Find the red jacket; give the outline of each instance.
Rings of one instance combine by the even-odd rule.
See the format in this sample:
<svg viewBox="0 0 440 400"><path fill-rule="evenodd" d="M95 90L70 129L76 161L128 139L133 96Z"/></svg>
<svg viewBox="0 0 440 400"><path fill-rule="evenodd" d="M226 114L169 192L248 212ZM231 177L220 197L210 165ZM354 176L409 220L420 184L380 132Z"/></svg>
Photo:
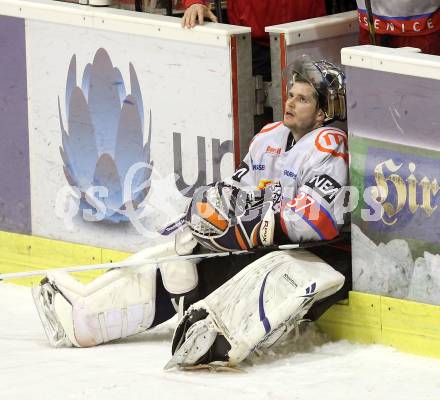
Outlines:
<svg viewBox="0 0 440 400"><path fill-rule="evenodd" d="M263 29L268 26L290 22L322 16L326 14L325 0L228 0L228 8L227 8L229 23L234 25L247 26L252 27L252 37L258 41L263 43L268 44L268 36ZM208 0L183 0L184 5L186 9L193 4L203 4L207 5Z"/></svg>

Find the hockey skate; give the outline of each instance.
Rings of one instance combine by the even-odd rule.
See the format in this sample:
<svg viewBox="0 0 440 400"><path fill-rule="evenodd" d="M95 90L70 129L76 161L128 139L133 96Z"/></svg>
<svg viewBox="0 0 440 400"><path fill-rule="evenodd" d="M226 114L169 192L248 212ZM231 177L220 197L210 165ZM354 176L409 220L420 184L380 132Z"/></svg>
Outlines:
<svg viewBox="0 0 440 400"><path fill-rule="evenodd" d="M47 337L51 345L55 347L72 347L73 345L67 336L61 324L58 319L55 309L55 296L61 294L55 285L50 282L48 278L44 278L39 285L32 288L32 295L41 321Z"/></svg>
<svg viewBox="0 0 440 400"><path fill-rule="evenodd" d="M224 362L217 362L216 361L206 364L187 365L183 366L177 366L178 369L184 371L195 371L206 370L209 372L226 372L241 373L245 372L244 370L236 367L227 366Z"/></svg>
<svg viewBox="0 0 440 400"><path fill-rule="evenodd" d="M208 316L207 318L196 322L190 326L188 330L177 345L177 349L173 356L164 368L166 370L174 368L187 371L198 370L208 370L212 372L243 372L243 370L229 363L229 361L221 361L215 360L215 353L222 354L227 352L225 346L221 344L224 340L214 345L216 339L224 339L215 326L214 321ZM303 321L309 321L302 318L313 302L308 298L303 300L297 311L297 314L292 315L258 342L250 352L249 355L254 354L261 355L261 350L270 348L278 343L282 343L293 329L297 338L300 334L300 327Z"/></svg>
<svg viewBox="0 0 440 400"><path fill-rule="evenodd" d="M176 367L184 369L188 369L188 367L193 367L209 350L213 344L217 336L218 332L209 322L207 319L203 319L194 323L182 338L184 339L183 343L179 343L178 348L169 362L165 365L164 369L167 370Z"/></svg>

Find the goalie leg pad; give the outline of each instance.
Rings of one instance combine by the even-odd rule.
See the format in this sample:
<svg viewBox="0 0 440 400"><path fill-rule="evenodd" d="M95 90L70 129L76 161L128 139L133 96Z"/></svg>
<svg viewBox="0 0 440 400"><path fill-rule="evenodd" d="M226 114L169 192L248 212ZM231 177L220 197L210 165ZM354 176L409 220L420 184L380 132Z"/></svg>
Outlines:
<svg viewBox="0 0 440 400"><path fill-rule="evenodd" d="M156 277L156 266L148 265L134 269L112 270L99 277L87 285L83 285L64 272L55 272L48 275L41 284L33 289L34 297L44 328L51 344L57 347L72 345L79 347L87 347L96 345L135 334L144 331L150 327L154 319L155 313Z"/></svg>
<svg viewBox="0 0 440 400"><path fill-rule="evenodd" d="M224 336L231 348L228 353L228 359L229 365L235 365L244 359L254 350L261 347L268 347L296 326L314 303L336 292L343 284L345 277L309 251L279 251L270 253L249 265L205 299L196 303L189 309L188 314L197 310L204 310L209 314L207 318L210 326L214 326L218 333ZM176 336L172 342L178 343L182 339Z"/></svg>
<svg viewBox="0 0 440 400"><path fill-rule="evenodd" d="M133 335L146 330L154 323L162 322L173 315L172 306L166 307L156 307L156 295L168 296L163 290L156 287L157 265L142 265L143 260L159 257L174 256L181 254L190 254L196 243L190 232L184 231L169 242L144 250L129 257L127 261L139 261L139 267L114 269L107 272L85 286L65 272L58 271L50 273L39 286L33 289L34 297L44 328L51 344L55 346L67 346L88 347ZM195 264L188 261L168 263L160 267L163 286L171 295L178 296L192 291L196 287L198 282Z"/></svg>
<svg viewBox="0 0 440 400"><path fill-rule="evenodd" d="M109 271L114 274L114 279L105 286L73 303L73 318L75 329L75 335L79 344L84 347L92 346L133 335L144 331L150 327L154 319L156 294L156 267L149 265L135 270Z"/></svg>

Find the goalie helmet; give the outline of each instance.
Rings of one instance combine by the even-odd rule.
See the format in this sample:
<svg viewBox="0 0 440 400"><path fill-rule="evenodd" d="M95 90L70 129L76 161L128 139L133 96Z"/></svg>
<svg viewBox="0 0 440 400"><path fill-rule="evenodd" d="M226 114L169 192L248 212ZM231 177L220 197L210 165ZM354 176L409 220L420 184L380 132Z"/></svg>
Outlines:
<svg viewBox="0 0 440 400"><path fill-rule="evenodd" d="M346 100L345 75L341 67L325 60L315 61L311 60L308 56L304 55L289 65L286 69L286 74L288 85L288 91L295 82L307 82L311 84L317 93L319 105L326 115L325 121L327 123L336 120L344 121L346 118Z"/></svg>

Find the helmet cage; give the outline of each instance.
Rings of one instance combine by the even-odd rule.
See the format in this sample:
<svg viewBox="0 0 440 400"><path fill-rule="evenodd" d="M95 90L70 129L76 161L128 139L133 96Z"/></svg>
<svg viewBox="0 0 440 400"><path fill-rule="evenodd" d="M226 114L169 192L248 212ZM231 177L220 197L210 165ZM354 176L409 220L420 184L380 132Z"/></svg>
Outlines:
<svg viewBox="0 0 440 400"><path fill-rule="evenodd" d="M295 82L308 82L315 90L318 98L319 106L325 114L325 123L337 120L344 121L346 118L346 102L345 75L341 68L334 64L325 60L313 61L307 56L302 56L301 58L290 64L286 67L285 74L290 78L285 80L288 82L287 92Z"/></svg>

